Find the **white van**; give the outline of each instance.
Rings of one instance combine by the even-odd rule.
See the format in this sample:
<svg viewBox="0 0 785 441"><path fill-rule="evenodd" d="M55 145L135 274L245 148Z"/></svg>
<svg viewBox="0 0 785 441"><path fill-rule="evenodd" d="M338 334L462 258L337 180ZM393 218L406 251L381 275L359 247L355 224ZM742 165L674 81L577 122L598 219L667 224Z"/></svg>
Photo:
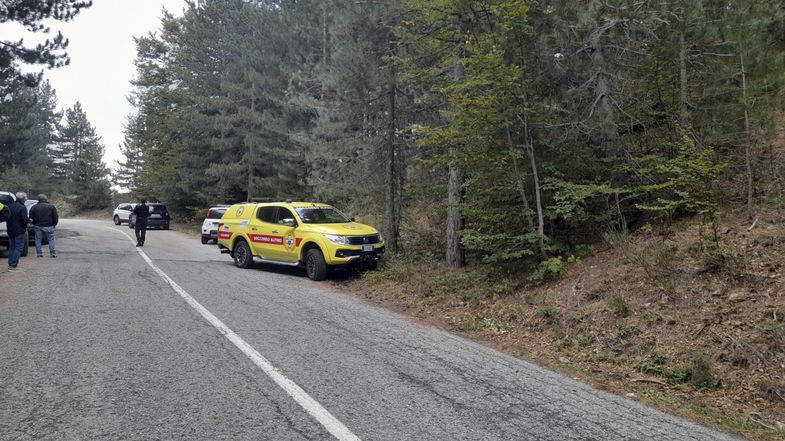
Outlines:
<svg viewBox="0 0 785 441"><path fill-rule="evenodd" d="M9 248L9 243L7 231L7 222L0 222L0 248L4 248L7 252ZM29 236L26 239L22 252L21 256L27 256L29 248ZM15 194L8 192L0 191L0 195L8 195L15 201L16 199ZM29 212L29 206L28 209Z"/></svg>
<svg viewBox="0 0 785 441"><path fill-rule="evenodd" d="M115 225L119 225L122 223L129 223L131 214L133 209L136 204L130 203L121 203L114 209L113 214L113 221Z"/></svg>

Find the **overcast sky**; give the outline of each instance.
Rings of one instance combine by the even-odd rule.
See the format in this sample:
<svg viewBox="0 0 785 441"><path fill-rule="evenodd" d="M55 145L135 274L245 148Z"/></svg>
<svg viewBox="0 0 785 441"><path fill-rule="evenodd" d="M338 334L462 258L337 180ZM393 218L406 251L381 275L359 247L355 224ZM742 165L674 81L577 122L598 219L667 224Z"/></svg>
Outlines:
<svg viewBox="0 0 785 441"><path fill-rule="evenodd" d="M45 71L44 75L56 90L60 109L70 108L79 100L106 149L104 160L108 166L114 167L115 161L122 158L118 146L123 140L123 128L128 115L134 111L126 99L132 88L130 82L135 74L134 61L136 53L133 38L159 29L163 8L176 15L181 15L186 5L185 0L94 0L93 6L82 10L72 22L55 22L51 25L53 36L59 29L70 42L67 50L72 62L66 67Z"/></svg>

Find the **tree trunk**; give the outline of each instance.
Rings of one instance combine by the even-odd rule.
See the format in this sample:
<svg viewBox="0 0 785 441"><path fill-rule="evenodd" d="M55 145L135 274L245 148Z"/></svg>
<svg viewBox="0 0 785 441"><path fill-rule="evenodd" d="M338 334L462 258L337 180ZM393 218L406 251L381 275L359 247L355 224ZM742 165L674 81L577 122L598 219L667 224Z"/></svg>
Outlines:
<svg viewBox="0 0 785 441"><path fill-rule="evenodd" d="M513 143L509 124L506 129L508 144L510 150L510 154L513 161L514 172L518 183L518 187L526 213L526 218L530 231L534 231L534 224L530 214L531 210L527 194L526 193L526 188L525 175L520 170Z"/></svg>
<svg viewBox="0 0 785 441"><path fill-rule="evenodd" d="M465 266L465 254L461 239L461 231L463 228L463 219L458 207L462 202L462 192L463 176L461 167L457 165L455 160L452 160L448 168L448 198L446 234L447 247L446 252L446 263L449 268L459 268Z"/></svg>
<svg viewBox="0 0 785 441"><path fill-rule="evenodd" d="M753 174L751 156L751 151L752 137L750 124L749 107L750 109L747 90L745 64L744 59L743 50L740 50L740 58L742 85L744 112L744 119L746 140L745 145L745 159L747 190L747 209L749 218L752 219L755 213L754 211L753 198L754 193L753 182Z"/></svg>
<svg viewBox="0 0 785 441"><path fill-rule="evenodd" d="M605 59L602 41L602 36L608 30L604 27L599 27L590 34L590 44L592 48L591 57L594 74L596 75L595 91L595 109L599 120L600 130L600 142L610 141L617 138L618 134L615 122L615 113L611 99L611 91L610 78L608 72L607 60ZM611 155L616 156L616 152L611 152Z"/></svg>
<svg viewBox="0 0 785 441"><path fill-rule="evenodd" d="M688 102L688 84L687 61L687 47L685 34L686 32L682 25L682 28L679 34L679 64L680 86L680 111L679 120L682 127L686 127L690 125L691 119Z"/></svg>
<svg viewBox="0 0 785 441"><path fill-rule="evenodd" d="M463 226L463 219L459 209L462 202L463 172L460 166L456 146L451 146L449 154L451 159L448 165L447 213L446 228L446 253L445 257L447 268L459 268L465 266L465 253L462 242L461 233ZM459 16L457 22L455 35L456 39L456 44L453 54L453 78L457 84L465 79L465 69L462 61L464 40L464 25L463 18Z"/></svg>
<svg viewBox="0 0 785 441"><path fill-rule="evenodd" d="M399 202L397 198L397 169L396 146L395 141L396 119L396 103L395 98L396 92L395 71L391 65L388 92L388 110L389 114L388 129L386 144L387 156L387 220L388 228L386 240L388 251L393 254L398 252L399 226Z"/></svg>
<svg viewBox="0 0 785 441"><path fill-rule="evenodd" d="M251 130L251 135L247 137L248 149L248 167L247 198L248 202L252 202L254 197L253 192L254 174L255 154L253 140L253 134ZM254 85L252 85L251 94L251 113L252 117L255 117L254 113L255 111L255 98L253 89Z"/></svg>
<svg viewBox="0 0 785 441"><path fill-rule="evenodd" d="M545 257L544 242L544 217L541 198L541 193L538 170L535 155L532 137L528 135L528 147L532 170L535 193L535 201L538 221L537 225L538 241L539 252L543 258ZM528 123L526 129L528 134Z"/></svg>
<svg viewBox="0 0 785 441"><path fill-rule="evenodd" d="M327 66L329 62L329 52L328 48L329 32L328 24L329 10L329 1L323 0L323 5L322 42L322 58L323 66Z"/></svg>

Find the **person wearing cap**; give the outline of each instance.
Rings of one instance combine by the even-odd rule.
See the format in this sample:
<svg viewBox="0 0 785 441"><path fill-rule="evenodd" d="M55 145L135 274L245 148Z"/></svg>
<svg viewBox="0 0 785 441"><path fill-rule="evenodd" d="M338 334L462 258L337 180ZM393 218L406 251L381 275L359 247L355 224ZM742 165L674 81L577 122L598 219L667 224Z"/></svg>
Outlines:
<svg viewBox="0 0 785 441"><path fill-rule="evenodd" d="M30 210L29 215L34 227L35 235L35 244L36 252L38 257L43 257L42 248L42 238L45 233L48 243L50 255L53 259L57 257L55 245L55 227L57 226L59 219L56 208L48 202L47 196L43 194L37 195L38 201Z"/></svg>
<svg viewBox="0 0 785 441"><path fill-rule="evenodd" d="M27 198L26 192L17 192L15 201L9 205L10 215L7 221L7 230L9 242L8 257L8 272L18 272L23 270L17 267L27 238L26 234L28 226L28 215L27 210L24 204Z"/></svg>

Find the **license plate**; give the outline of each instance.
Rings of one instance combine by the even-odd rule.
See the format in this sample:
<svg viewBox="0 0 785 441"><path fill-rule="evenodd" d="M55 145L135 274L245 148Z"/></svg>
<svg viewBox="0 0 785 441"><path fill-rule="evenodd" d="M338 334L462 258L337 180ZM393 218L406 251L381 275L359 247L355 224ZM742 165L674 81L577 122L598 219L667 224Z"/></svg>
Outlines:
<svg viewBox="0 0 785 441"><path fill-rule="evenodd" d="M372 252L374 249L373 245L363 245L362 247L362 251L365 252Z"/></svg>
<svg viewBox="0 0 785 441"><path fill-rule="evenodd" d="M157 214L153 214L149 217L154 218L160 218L161 216Z"/></svg>

